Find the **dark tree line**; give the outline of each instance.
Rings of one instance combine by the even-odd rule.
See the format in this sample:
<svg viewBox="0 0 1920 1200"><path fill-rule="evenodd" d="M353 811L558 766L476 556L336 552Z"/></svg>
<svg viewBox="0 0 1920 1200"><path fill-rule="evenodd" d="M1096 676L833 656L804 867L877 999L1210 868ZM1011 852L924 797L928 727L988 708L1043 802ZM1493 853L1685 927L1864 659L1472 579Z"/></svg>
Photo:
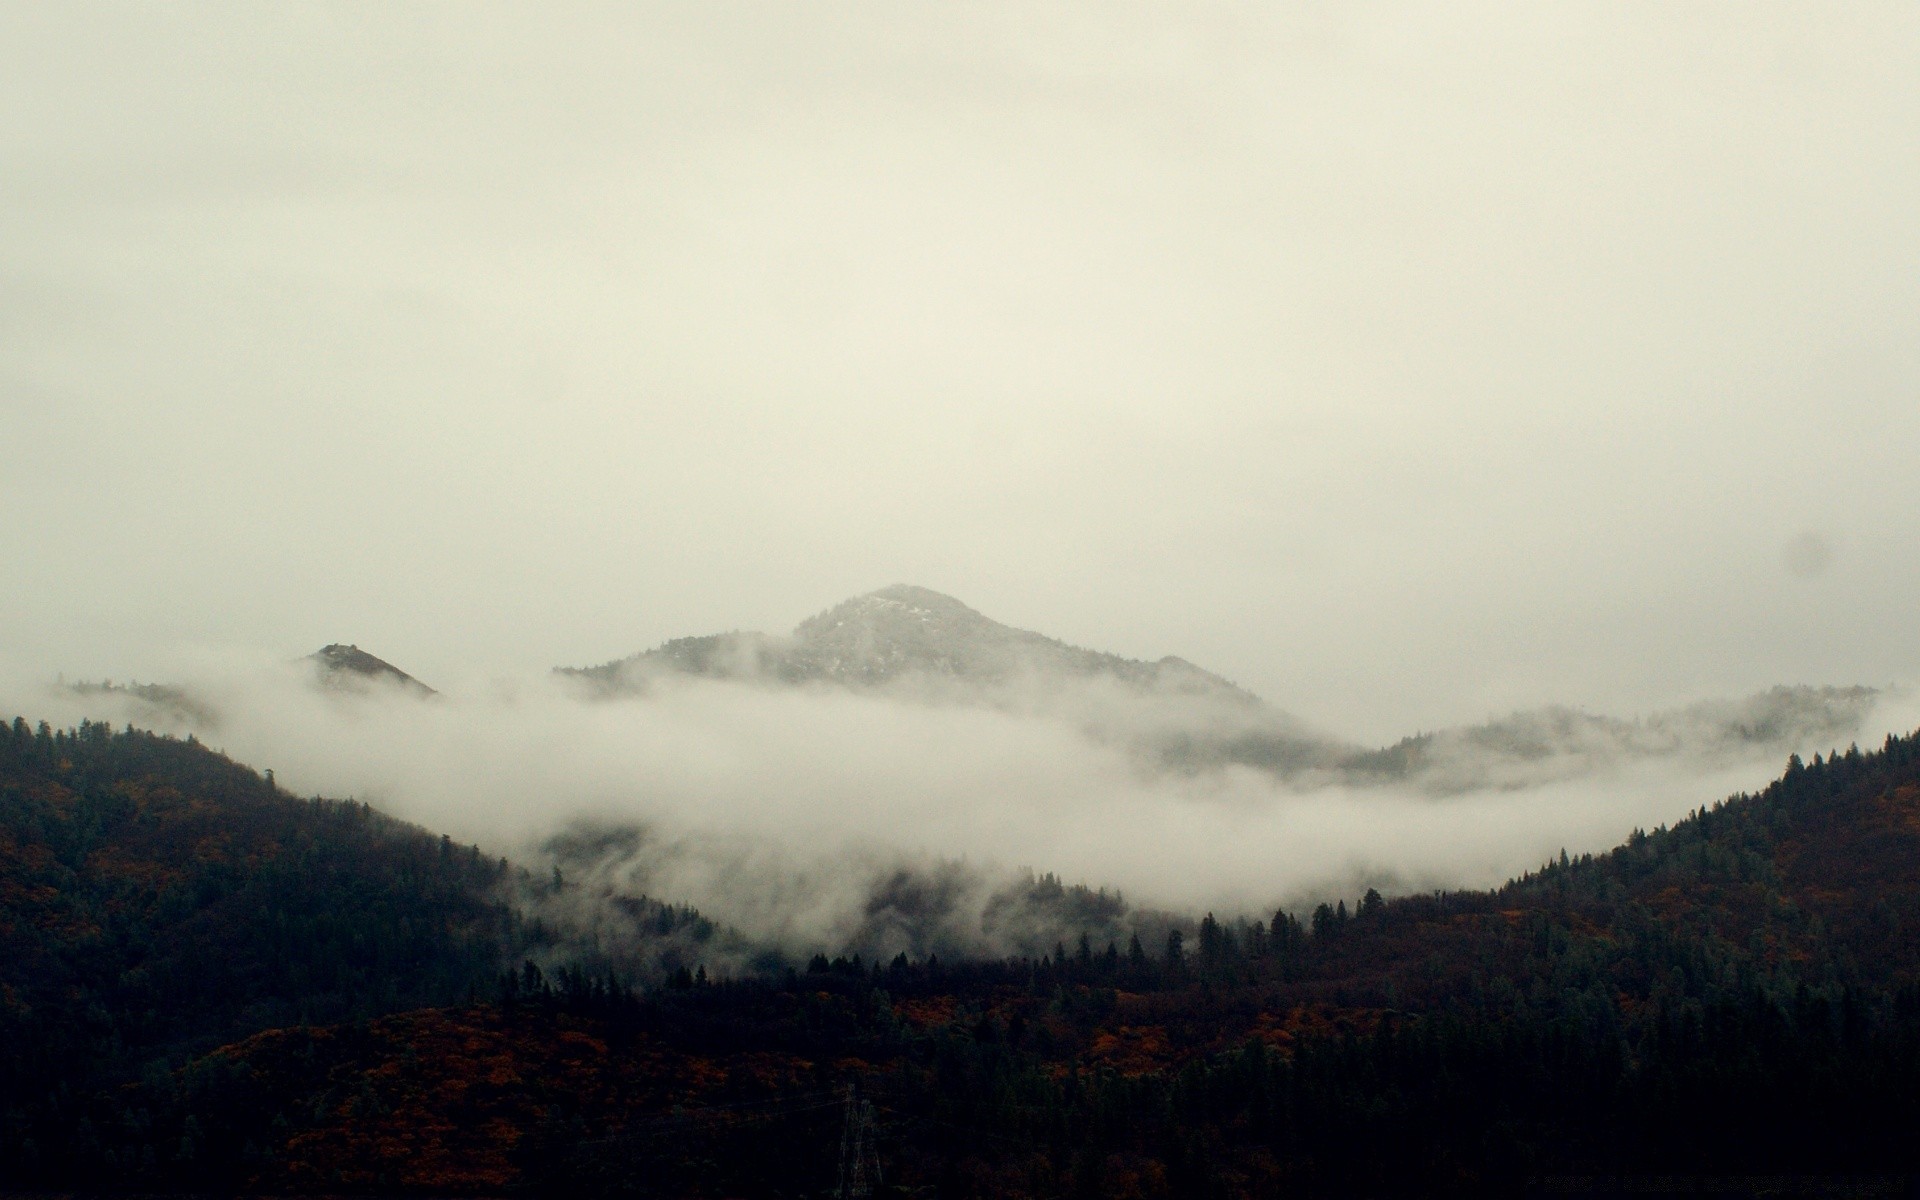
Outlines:
<svg viewBox="0 0 1920 1200"><path fill-rule="evenodd" d="M1757 795L1736 796L1600 855L1562 856L1499 890L1343 901L1260 920L1206 918L1152 946L1090 932L1038 956L983 961L828 958L731 980L688 962L648 989L597 964L499 966L531 943L473 895L502 866L353 805L296 800L198 747L90 727L64 735L14 724L1 747L10 949L35 966L8 976L8 1076L49 1092L6 1110L11 1182L129 1188L432 1190L367 1165L366 1129L412 1138L465 1137L503 1163L496 1190L589 1195L820 1195L833 1177L833 1096L851 1081L874 1106L890 1185L917 1195L1481 1195L1519 1192L1552 1177L1634 1173L1903 1175L1916 1169L1920 1065L1920 736L1801 764ZM487 1044L486 1079L394 1099L393 1087L448 1044ZM156 1054L169 1040L300 1018L345 1023L255 1039L212 1056ZM294 940L278 933L297 908L335 912ZM61 1074L31 1043L63 1047L91 1068ZM365 1019L402 1000L443 1007L405 1018ZM213 856L203 842L234 822L249 833ZM323 863L329 855L364 864L350 877ZM233 809L195 823L210 796Z"/></svg>
<svg viewBox="0 0 1920 1200"><path fill-rule="evenodd" d="M76 1105L88 1089L149 1070L165 1070L228 1040L274 1025L351 1020L394 1008L450 1002L490 983L514 930L510 911L487 898L504 870L498 861L378 814L362 803L290 797L260 776L194 743L86 723L66 732L0 723L0 1096L0 1132L8 1167L18 1172L66 1143Z"/></svg>

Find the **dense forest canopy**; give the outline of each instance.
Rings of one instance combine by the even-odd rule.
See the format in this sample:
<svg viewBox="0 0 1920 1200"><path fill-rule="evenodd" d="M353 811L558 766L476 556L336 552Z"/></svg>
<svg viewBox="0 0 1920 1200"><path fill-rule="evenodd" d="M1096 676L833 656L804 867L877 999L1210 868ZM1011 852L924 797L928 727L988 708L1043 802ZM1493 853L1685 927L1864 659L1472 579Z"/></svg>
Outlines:
<svg viewBox="0 0 1920 1200"><path fill-rule="evenodd" d="M816 1195L832 1189L846 1114L868 1112L876 1164L900 1195L1482 1194L1621 1172L1900 1174L1913 1169L1920 1063L1920 735L1801 764L1757 794L1735 796L1599 855L1564 856L1498 890L1345 899L1309 912L1204 919L1150 938L1082 935L1036 956L974 961L820 956L726 980L708 972L699 948L726 933L657 900L640 910L681 953L643 987L589 940L573 941L523 915L564 888L348 801L299 799L200 745L90 724L62 732L16 720L0 736L0 1131L8 1186L51 1187L692 1195Z"/></svg>

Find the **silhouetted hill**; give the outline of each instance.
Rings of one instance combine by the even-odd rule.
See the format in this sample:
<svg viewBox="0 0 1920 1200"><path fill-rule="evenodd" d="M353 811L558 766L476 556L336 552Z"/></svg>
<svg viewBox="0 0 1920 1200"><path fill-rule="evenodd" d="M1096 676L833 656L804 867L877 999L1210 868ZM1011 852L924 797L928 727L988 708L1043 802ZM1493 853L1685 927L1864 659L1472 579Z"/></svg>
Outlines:
<svg viewBox="0 0 1920 1200"><path fill-rule="evenodd" d="M502 968L529 956L621 971L627 978L669 976L704 953L743 952L693 910L640 896L586 897L492 858L348 800L300 799L200 744L87 722L65 732L0 722L0 1187L53 1142L74 1147L67 1096L170 1069L232 1038L296 1023L339 1022L491 992Z"/></svg>
<svg viewBox="0 0 1920 1200"><path fill-rule="evenodd" d="M353 645L335 643L324 647L308 657L314 663L319 679L328 686L353 688L372 683L391 685L424 697L438 694L435 690L391 664Z"/></svg>
<svg viewBox="0 0 1920 1200"><path fill-rule="evenodd" d="M40 1144L38 1182L266 1190L336 1189L697 1196L817 1194L832 1188L849 1081L867 1097L889 1186L946 1195L1475 1195L1534 1193L1618 1175L1624 1193L1656 1178L1722 1179L1721 1194L1744 1194L1743 1178L1898 1179L1917 1168L1920 1053L1920 735L1801 764L1758 794L1735 796L1597 856L1564 857L1494 892L1439 893L1191 925L1161 945L1063 945L1044 957L981 962L815 960L804 973L722 982L687 973L646 996L589 973L524 968L495 984L487 1004L419 1012L358 1025L264 1033L130 1088L74 1101L88 1132Z"/></svg>
<svg viewBox="0 0 1920 1200"><path fill-rule="evenodd" d="M84 724L76 731L31 730L20 720L0 728L0 1033L0 1094L25 1102L52 1078L76 1081L196 1046L204 1049L241 1032L301 1020L334 1020L409 1005L445 1002L493 976L509 935L512 915L497 898L502 864L352 802L301 800L198 744Z"/></svg>

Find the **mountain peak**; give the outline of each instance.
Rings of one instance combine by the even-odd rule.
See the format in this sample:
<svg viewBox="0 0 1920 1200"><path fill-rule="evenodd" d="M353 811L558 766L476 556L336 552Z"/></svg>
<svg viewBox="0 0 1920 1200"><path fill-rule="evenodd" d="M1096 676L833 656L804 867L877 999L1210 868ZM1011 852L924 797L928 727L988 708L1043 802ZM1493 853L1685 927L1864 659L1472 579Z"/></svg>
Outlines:
<svg viewBox="0 0 1920 1200"><path fill-rule="evenodd" d="M799 623L786 639L745 632L676 639L630 658L566 673L617 688L629 676L661 671L726 678L759 678L791 683L828 682L857 687L887 684L902 677L923 676L985 686L1023 680L1110 679L1136 689L1211 696L1241 705L1258 705L1256 698L1223 679L1175 657L1148 663L1085 649L995 621L953 597L922 586L898 583L850 598Z"/></svg>
<svg viewBox="0 0 1920 1200"><path fill-rule="evenodd" d="M372 680L399 686L406 690L422 696L438 695L437 691L389 663L351 644L334 643L326 646L309 656L323 682L331 687L359 687Z"/></svg>
<svg viewBox="0 0 1920 1200"><path fill-rule="evenodd" d="M934 611L966 613L978 616L977 612L956 598L927 588L911 584L897 583L854 598L849 603L897 604Z"/></svg>
<svg viewBox="0 0 1920 1200"><path fill-rule="evenodd" d="M970 678L1007 675L1017 666L1010 651L1023 640L1048 640L992 621L953 597L912 585L897 584L850 599L797 625L793 633L793 658L805 674L846 682L877 683L912 671Z"/></svg>
<svg viewBox="0 0 1920 1200"><path fill-rule="evenodd" d="M801 623L794 631L794 636L803 638L845 621L893 618L917 620L921 622L956 621L997 625L956 598L916 585L896 584L851 598Z"/></svg>

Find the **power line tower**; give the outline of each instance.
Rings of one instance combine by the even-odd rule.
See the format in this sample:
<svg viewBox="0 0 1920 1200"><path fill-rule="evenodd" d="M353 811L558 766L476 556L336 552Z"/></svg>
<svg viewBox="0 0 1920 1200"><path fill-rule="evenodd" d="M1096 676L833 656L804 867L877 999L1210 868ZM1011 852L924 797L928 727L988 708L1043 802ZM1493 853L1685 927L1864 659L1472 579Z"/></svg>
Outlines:
<svg viewBox="0 0 1920 1200"><path fill-rule="evenodd" d="M841 1145L839 1183L835 1195L837 1200L871 1197L874 1186L881 1182L881 1171L877 1152L874 1108L869 1100L858 1097L855 1085L849 1083L845 1092L845 1113Z"/></svg>

